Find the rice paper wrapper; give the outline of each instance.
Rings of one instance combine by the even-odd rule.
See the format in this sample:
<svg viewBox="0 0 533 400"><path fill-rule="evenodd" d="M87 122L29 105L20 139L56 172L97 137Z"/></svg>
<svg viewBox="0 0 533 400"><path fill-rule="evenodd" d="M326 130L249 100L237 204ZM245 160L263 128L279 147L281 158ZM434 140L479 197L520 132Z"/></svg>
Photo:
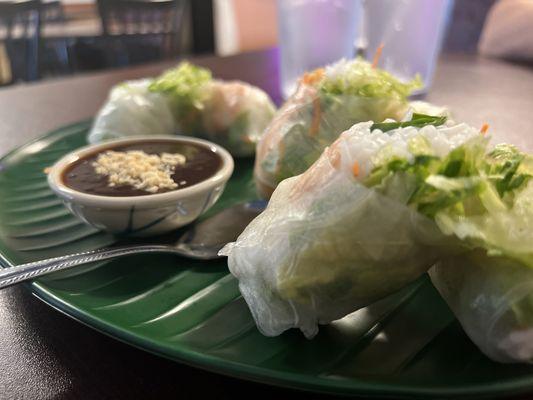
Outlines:
<svg viewBox="0 0 533 400"><path fill-rule="evenodd" d="M249 225L235 243L227 245L221 253L227 255L229 268L239 281L239 286L260 331L267 336L275 336L290 328L299 328L309 339L318 333L318 324L327 324L396 291L420 276L444 253L448 253L450 239L442 234L433 221L406 206L405 202L387 197L358 183L346 168L332 166L339 163L338 152L327 149L319 160L304 174L283 181L275 191L266 210ZM353 163L348 154L344 154L341 163Z"/></svg>
<svg viewBox="0 0 533 400"><path fill-rule="evenodd" d="M88 137L89 142L93 143L132 136L149 135L170 135L175 134L175 121L167 99L165 95L148 91L151 79L144 79L125 82L114 87L111 91L105 104L98 112Z"/></svg>
<svg viewBox="0 0 533 400"><path fill-rule="evenodd" d="M533 361L533 269L509 258L487 256L484 251L479 250L463 255L443 259L429 271L432 282L447 302L468 335L481 351L493 360L506 363Z"/></svg>
<svg viewBox="0 0 533 400"><path fill-rule="evenodd" d="M370 121L378 122L390 118L400 121L409 108L409 104L404 101L391 99L364 97L351 95L338 95L324 94L312 86L302 84L297 89L295 93L287 100L266 129L257 145L254 176L259 194L265 198L269 198L276 186L284 179L301 174L309 168L320 156L325 148L334 142L342 132L359 122Z"/></svg>
<svg viewBox="0 0 533 400"><path fill-rule="evenodd" d="M207 85L208 96L201 114L201 128L196 134L221 145L229 150L234 156L250 156L254 154L256 145L264 130L273 118L276 109L270 98L263 90L240 81L232 81L228 82L216 80Z"/></svg>

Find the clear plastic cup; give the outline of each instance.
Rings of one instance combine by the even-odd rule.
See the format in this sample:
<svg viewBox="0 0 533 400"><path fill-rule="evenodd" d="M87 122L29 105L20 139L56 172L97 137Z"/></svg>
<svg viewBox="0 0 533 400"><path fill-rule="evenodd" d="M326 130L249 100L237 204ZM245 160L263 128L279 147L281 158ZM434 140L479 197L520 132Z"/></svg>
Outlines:
<svg viewBox="0 0 533 400"><path fill-rule="evenodd" d="M421 77L425 87L417 93L425 93L431 85L436 62L441 49L444 36L450 15L453 8L454 0L363 0L364 12L364 32L363 45L366 49L366 57L371 60L379 46L383 43L383 51L379 62L379 66L405 80L410 80L418 73Z"/></svg>
<svg viewBox="0 0 533 400"><path fill-rule="evenodd" d="M280 56L281 88L283 96L287 99L294 91L298 78L305 72L336 61L341 58L352 58L354 54L354 45L362 13L360 0L278 0L278 13Z"/></svg>

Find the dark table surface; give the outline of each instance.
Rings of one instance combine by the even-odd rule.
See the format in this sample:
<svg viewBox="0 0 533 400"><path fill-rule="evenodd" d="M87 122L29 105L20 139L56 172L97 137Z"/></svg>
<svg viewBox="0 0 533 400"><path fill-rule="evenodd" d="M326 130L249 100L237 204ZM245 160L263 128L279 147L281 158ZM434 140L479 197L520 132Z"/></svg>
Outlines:
<svg viewBox="0 0 533 400"><path fill-rule="evenodd" d="M62 399L203 398L208 396L217 399L256 396L306 398L327 398L322 396L296 392L238 380L206 372L157 357L124 344L88 328L51 308L37 299L24 287L14 287L0 291L0 399ZM479 126L487 122L496 141L508 140L533 152L533 136L530 131L533 109L533 69L492 60L486 60L471 56L444 56L439 63L434 84L427 99L438 104L449 106L457 119ZM0 155L52 129L93 116L104 100L110 87L117 82L155 74L175 63L168 62L158 64L9 88L0 90ZM215 76L227 79L240 79L262 87L279 103L280 97L278 86L278 56L275 49L225 58L210 57L196 58L194 62L211 68Z"/></svg>

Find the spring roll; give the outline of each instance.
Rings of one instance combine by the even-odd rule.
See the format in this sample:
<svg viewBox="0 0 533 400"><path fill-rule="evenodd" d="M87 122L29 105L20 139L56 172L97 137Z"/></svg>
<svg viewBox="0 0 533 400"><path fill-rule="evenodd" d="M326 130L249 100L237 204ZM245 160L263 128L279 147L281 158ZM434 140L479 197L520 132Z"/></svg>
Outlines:
<svg viewBox="0 0 533 400"><path fill-rule="evenodd" d="M409 106L407 99L413 90L420 87L421 83L418 78L408 83L403 83L393 76L361 59L347 61L342 60L323 69L318 69L303 76L295 93L287 100L266 129L257 146L257 154L254 175L258 192L262 197L268 198L281 180L303 173L319 158L325 148L335 141L341 133L356 123L370 120L379 122L388 119L401 120L408 110Z"/></svg>
<svg viewBox="0 0 533 400"><path fill-rule="evenodd" d="M277 335L290 328L299 328L309 339L317 333L319 324L329 323L396 291L416 279L444 256L464 251L457 237L443 233L434 220L435 209L430 201L444 202L431 182L455 171L459 161L468 162L462 156L472 140L480 140L480 131L465 124L445 126L445 117L433 117L416 114L408 122L359 123L341 135L304 174L284 180L275 190L266 210L249 225L235 243L228 244L220 253L228 256L229 270L239 281L239 287L261 332L269 336Z"/></svg>
<svg viewBox="0 0 533 400"><path fill-rule="evenodd" d="M252 156L255 152L255 146L261 134L272 118L275 112L275 107L268 95L259 88L240 81L225 81L213 79L209 70L183 62L175 68L167 71L156 78L125 82L112 89L109 98L97 115L89 136L89 142L94 143L104 140L137 135L163 135L182 134L206 138L225 147L235 156Z"/></svg>

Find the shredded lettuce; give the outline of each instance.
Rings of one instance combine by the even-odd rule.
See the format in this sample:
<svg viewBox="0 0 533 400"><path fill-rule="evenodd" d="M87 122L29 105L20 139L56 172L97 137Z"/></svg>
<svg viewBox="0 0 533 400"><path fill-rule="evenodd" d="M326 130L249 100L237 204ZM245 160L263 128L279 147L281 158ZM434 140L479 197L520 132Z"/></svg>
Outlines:
<svg viewBox="0 0 533 400"><path fill-rule="evenodd" d="M406 100L413 90L418 89L423 87L421 79L418 75L412 80L404 83L389 73L381 69L372 67L370 63L360 58L350 61L342 60L330 66L326 67L324 77L320 82L319 87L324 93L338 95L345 94L366 97L386 98L400 100Z"/></svg>
<svg viewBox="0 0 533 400"><path fill-rule="evenodd" d="M175 96L182 97L195 97L198 93L198 89L204 84L210 81L212 78L211 72L207 69L193 65L188 62L182 62L176 67L168 70L158 77L154 79L149 88L152 92L161 92Z"/></svg>
<svg viewBox="0 0 533 400"><path fill-rule="evenodd" d="M149 87L149 91L162 93L169 96L170 103L177 120L194 122L196 113L203 109L205 100L208 94L204 87L205 84L211 81L212 77L210 70L193 65L188 62L181 62L178 66L165 72L161 75L153 80ZM182 127L186 132L194 131L194 127Z"/></svg>
<svg viewBox="0 0 533 400"><path fill-rule="evenodd" d="M430 154L417 154L412 162L397 158L391 159L376 167L365 180L364 184L386 194L392 182L398 187L398 175L403 177L403 190L411 193L407 203L423 214L434 219L442 231L447 234L453 234L473 248L483 247L490 256L507 256L533 267L533 232L530 227L533 226L533 165L531 156L521 152L511 145L499 145L487 153L488 140L480 135L452 151L442 159Z"/></svg>

